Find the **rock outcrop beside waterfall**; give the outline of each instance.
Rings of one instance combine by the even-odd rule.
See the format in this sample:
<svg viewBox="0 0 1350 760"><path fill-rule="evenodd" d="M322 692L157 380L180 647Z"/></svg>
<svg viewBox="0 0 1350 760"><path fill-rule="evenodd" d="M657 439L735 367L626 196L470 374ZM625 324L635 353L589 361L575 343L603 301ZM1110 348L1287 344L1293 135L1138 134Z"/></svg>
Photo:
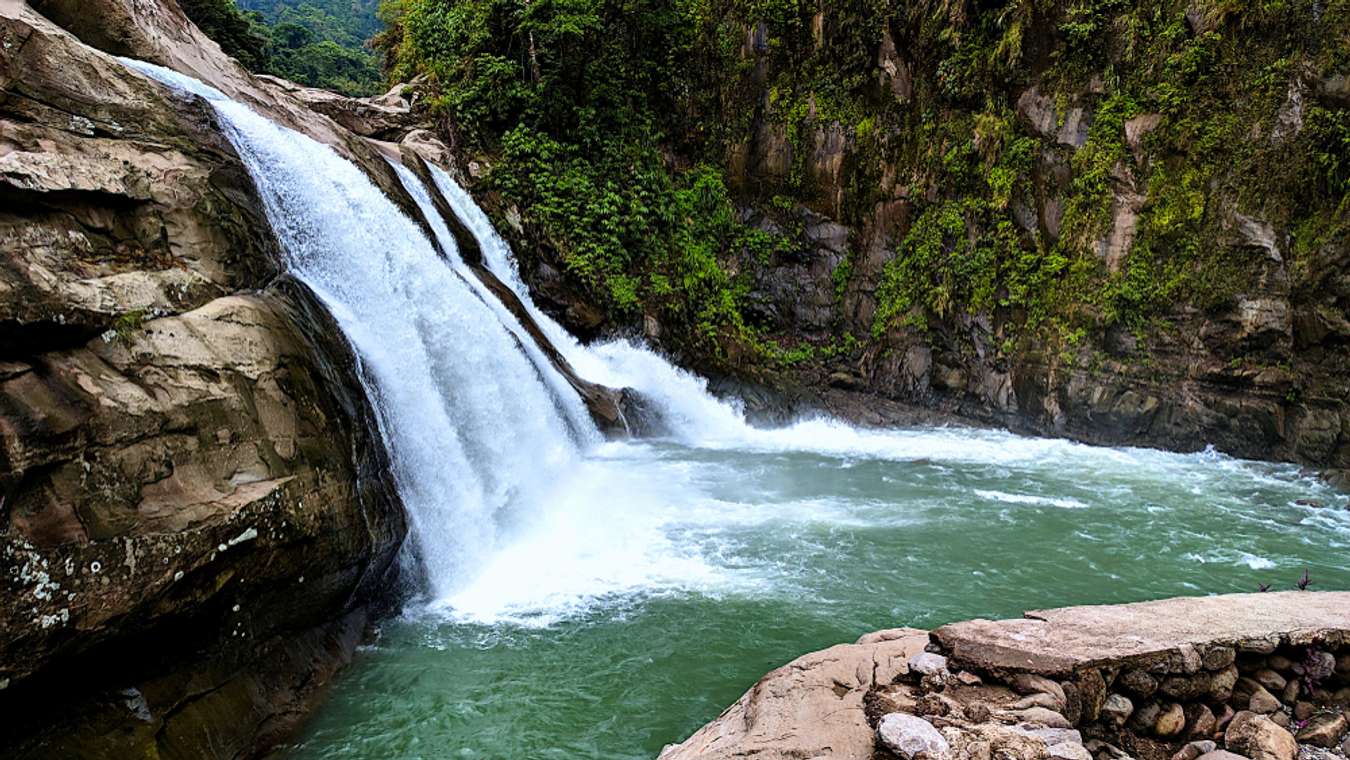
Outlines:
<svg viewBox="0 0 1350 760"><path fill-rule="evenodd" d="M1058 760L1238 760L1338 760L1350 754L1350 593L1289 592L1175 599L1118 606L1080 607L1028 612L1024 619L958 622L927 633L906 629L884 631L795 660L766 676L730 708L683 743L666 748L660 760L831 758L838 760L967 760Z"/></svg>
<svg viewBox="0 0 1350 760"><path fill-rule="evenodd" d="M371 414L342 336L306 288L280 275L278 252L249 176L204 102L172 96L21 2L0 3L0 460L0 706L5 713L0 750L6 757L156 757L251 757L287 735L364 633L373 602L387 601L405 528ZM114 52L148 55L129 28L230 78L251 82L169 5L109 2L40 5ZM294 103L284 109L319 132L344 133Z"/></svg>

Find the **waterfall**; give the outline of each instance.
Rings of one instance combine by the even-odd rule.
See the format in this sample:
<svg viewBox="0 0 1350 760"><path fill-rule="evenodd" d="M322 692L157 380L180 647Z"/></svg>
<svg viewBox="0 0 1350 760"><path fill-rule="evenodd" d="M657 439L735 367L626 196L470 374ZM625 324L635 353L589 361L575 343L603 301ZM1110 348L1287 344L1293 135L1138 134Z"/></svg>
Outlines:
<svg viewBox="0 0 1350 760"><path fill-rule="evenodd" d="M543 508L553 484L578 464L580 448L571 428L581 428L587 441L596 435L588 420L577 420L575 393L553 387L494 308L439 254L420 229L356 167L327 146L274 123L199 81L151 64L123 59L125 64L178 90L201 96L210 103L257 186L269 220L281 244L288 272L311 288L331 312L358 355L367 392L372 402L433 598L449 598L475 577L515 525L531 522L531 511Z"/></svg>

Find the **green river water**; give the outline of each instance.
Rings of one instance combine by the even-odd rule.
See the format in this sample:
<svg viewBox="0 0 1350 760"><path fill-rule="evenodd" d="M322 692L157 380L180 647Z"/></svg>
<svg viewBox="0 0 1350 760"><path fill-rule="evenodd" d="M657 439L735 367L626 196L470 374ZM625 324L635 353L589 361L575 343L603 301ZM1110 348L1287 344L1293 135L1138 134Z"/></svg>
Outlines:
<svg viewBox="0 0 1350 760"><path fill-rule="evenodd" d="M1290 466L1242 462L1210 453L1180 455L1135 449L1108 449L973 431L898 431L851 450L812 451L812 440L698 447L670 442L607 444L590 457L600 474L622 472L625 478L583 493L581 512L569 501L564 520L521 538L521 549L464 599L467 609L410 607L403 617L383 623L380 639L361 650L291 754L296 758L650 758L713 718L764 673L801 654L889 626L929 627L968 617L1018 616L1025 609L1255 590L1260 582L1287 589L1307 567L1317 589L1350 589L1350 518L1346 499Z"/></svg>

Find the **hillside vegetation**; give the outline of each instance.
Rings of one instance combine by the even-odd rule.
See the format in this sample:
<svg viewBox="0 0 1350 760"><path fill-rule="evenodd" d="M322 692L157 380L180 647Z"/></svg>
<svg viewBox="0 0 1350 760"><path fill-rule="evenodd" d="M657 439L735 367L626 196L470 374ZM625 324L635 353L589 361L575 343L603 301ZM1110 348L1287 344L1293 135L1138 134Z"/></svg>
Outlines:
<svg viewBox="0 0 1350 760"><path fill-rule="evenodd" d="M999 2L856 0L825 5L777 0L386 0L386 16L396 25L386 37L398 79L427 72L468 147L491 160L490 187L519 210L576 280L620 323L642 312L657 314L690 337L759 344L785 326L750 318L750 274L733 263L792 254L804 210L818 212L852 229L851 251L832 270L841 301L855 283L862 233L888 236L886 260L871 274L875 308L840 311L823 342L865 341L961 314L1002 313L1008 343L1025 334L1069 342L1116 325L1143 332L1183 301L1201 309L1222 307L1262 275L1260 245L1229 245L1236 219L1289 231L1291 267L1313 267L1315 250L1344 245L1350 172L1350 118L1342 103L1319 97L1343 83L1350 47L1350 12L1346 1L1004 0ZM885 226L876 211L897 201L904 205L902 222Z"/></svg>
<svg viewBox="0 0 1350 760"><path fill-rule="evenodd" d="M180 0L180 4L189 17L231 55L252 70L285 78L308 86L325 88L352 95L371 95L381 91L384 81L378 59L365 45L382 27L375 13L375 0L244 0L237 6L234 0Z"/></svg>

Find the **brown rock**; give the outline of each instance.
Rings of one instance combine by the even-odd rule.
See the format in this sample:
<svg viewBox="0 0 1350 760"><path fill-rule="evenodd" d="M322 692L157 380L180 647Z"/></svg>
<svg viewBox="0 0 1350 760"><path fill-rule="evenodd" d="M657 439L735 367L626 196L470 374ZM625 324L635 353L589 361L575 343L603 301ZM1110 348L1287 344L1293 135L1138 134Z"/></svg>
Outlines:
<svg viewBox="0 0 1350 760"><path fill-rule="evenodd" d="M1232 647L1222 646L1215 646L1206 650L1202 656L1202 664L1205 669L1215 671L1225 669L1234 664L1236 657L1236 651Z"/></svg>
<svg viewBox="0 0 1350 760"><path fill-rule="evenodd" d="M865 644L839 645L800 658L768 674L720 716L680 744L665 748L660 760L710 760L751 756L784 760L796 757L868 758L872 754L875 736L865 716L864 697L875 686L887 684L904 670L907 659L924 650L929 640L926 632L910 629L899 629L908 632Z"/></svg>
<svg viewBox="0 0 1350 760"><path fill-rule="evenodd" d="M1229 665L1225 669L1215 672L1202 671L1192 675L1176 676L1165 678L1159 686L1159 691L1175 699L1188 701L1204 697L1211 698L1217 701L1223 701L1232 691L1238 680L1238 668L1234 665Z"/></svg>
<svg viewBox="0 0 1350 760"><path fill-rule="evenodd" d="M1281 701L1287 704L1293 704L1297 702L1301 691L1301 682L1297 679L1291 679L1286 684L1280 695Z"/></svg>
<svg viewBox="0 0 1350 760"><path fill-rule="evenodd" d="M1293 709L1293 715L1296 720L1302 721L1306 721L1315 713L1317 709L1315 705L1305 701L1295 702Z"/></svg>
<svg viewBox="0 0 1350 760"><path fill-rule="evenodd" d="M1250 760L1244 756L1233 753L1226 750L1216 750L1200 756L1199 760Z"/></svg>
<svg viewBox="0 0 1350 760"><path fill-rule="evenodd" d="M1350 722L1343 713L1323 713L1312 716L1298 732L1296 737L1299 742L1325 748L1331 748L1337 746L1343 736L1350 727Z"/></svg>
<svg viewBox="0 0 1350 760"><path fill-rule="evenodd" d="M1298 630L1321 631L1350 629L1350 593L1290 591L1173 599L1116 606L1096 606L1030 611L1027 618L996 621L974 620L940 627L932 633L955 667L984 672L1027 672L1062 677L1104 661L1165 661L1182 658L1181 647L1204 648L1236 642L1273 651L1281 636L1269 632Z"/></svg>
<svg viewBox="0 0 1350 760"><path fill-rule="evenodd" d="M1282 692L1287 684L1286 679L1273 669L1266 668L1255 672L1252 676L1253 679L1268 691L1275 693Z"/></svg>
<svg viewBox="0 0 1350 760"><path fill-rule="evenodd" d="M1180 704L1173 703L1160 713L1154 725L1154 734L1165 738L1179 735L1185 727L1186 721L1184 711Z"/></svg>
<svg viewBox="0 0 1350 760"><path fill-rule="evenodd" d="M1061 705L1067 701L1064 690L1058 682L1038 675L1026 673L1018 673L1008 680L1009 686L1016 692L1020 694L1027 694L1044 693L1052 695Z"/></svg>
<svg viewBox="0 0 1350 760"><path fill-rule="evenodd" d="M1273 722L1265 716L1248 711L1243 711L1236 714L1225 732L1225 743L1228 749L1242 754L1254 760L1293 760L1297 755L1297 745L1293 735Z"/></svg>
<svg viewBox="0 0 1350 760"><path fill-rule="evenodd" d="M1295 664L1294 661L1283 655L1277 654L1272 654L1266 660L1266 667L1273 670L1283 672L1290 672Z"/></svg>
<svg viewBox="0 0 1350 760"><path fill-rule="evenodd" d="M1133 669L1127 669L1120 675L1119 682L1122 687L1137 696L1145 697L1150 696L1157 691L1159 684L1156 678L1143 670Z"/></svg>
<svg viewBox="0 0 1350 760"><path fill-rule="evenodd" d="M1217 721L1216 717L1210 708L1203 704L1193 703L1185 708L1188 730L1188 736L1195 737L1212 737L1217 729Z"/></svg>
<svg viewBox="0 0 1350 760"><path fill-rule="evenodd" d="M1276 698L1263 688L1259 687L1251 696L1248 703L1248 709L1253 712L1260 714L1269 714L1281 709L1282 706L1278 699Z"/></svg>
<svg viewBox="0 0 1350 760"><path fill-rule="evenodd" d="M1097 720L1107 695L1107 686L1101 672L1096 668L1090 668L1079 673L1074 680L1082 705L1080 722L1092 722Z"/></svg>
<svg viewBox="0 0 1350 760"><path fill-rule="evenodd" d="M1221 706L1220 710L1216 715L1215 730L1220 732L1224 731L1236 714L1231 706L1226 704Z"/></svg>

